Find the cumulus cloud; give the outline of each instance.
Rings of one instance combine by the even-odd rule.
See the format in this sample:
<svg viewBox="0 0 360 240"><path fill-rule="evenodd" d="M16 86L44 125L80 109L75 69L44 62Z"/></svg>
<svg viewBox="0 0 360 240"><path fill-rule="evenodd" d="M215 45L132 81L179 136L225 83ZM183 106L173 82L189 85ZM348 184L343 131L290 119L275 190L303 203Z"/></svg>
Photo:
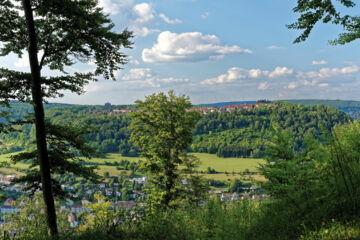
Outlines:
<svg viewBox="0 0 360 240"><path fill-rule="evenodd" d="M263 78L267 78L271 79L276 78L280 78L289 75L293 73L293 69L289 69L285 67L277 67L272 71L263 70L259 69L252 69L248 70L243 68L234 67L229 69L228 69L227 73L217 76L219 77L207 79L201 82L201 84L206 84L210 85L228 83L234 82L239 80L248 79L256 79L261 77ZM262 87L263 88L268 85L263 84Z"/></svg>
<svg viewBox="0 0 360 240"><path fill-rule="evenodd" d="M144 62L170 62L193 61L198 61L212 59L219 59L228 54L241 53L251 54L253 52L248 49L243 49L238 46L229 46L221 44L219 38L214 35L204 35L199 32L190 32L178 34L168 31L164 31L159 34L156 42L151 49L145 48L142 53L142 58Z"/></svg>
<svg viewBox="0 0 360 240"><path fill-rule="evenodd" d="M316 65L326 65L328 62L324 60L317 61L315 60L311 62L313 63L311 64Z"/></svg>
<svg viewBox="0 0 360 240"><path fill-rule="evenodd" d="M136 37L145 37L151 34L158 32L160 32L160 30L155 29L151 29L147 27L142 26L142 27L135 26L131 28L131 29Z"/></svg>
<svg viewBox="0 0 360 240"><path fill-rule="evenodd" d="M137 17L134 21L140 24L148 23L152 20L153 20L155 16L154 15L155 12L151 5L148 3L139 3L141 4L136 4L133 8L133 12L135 13Z"/></svg>
<svg viewBox="0 0 360 240"><path fill-rule="evenodd" d="M132 4L133 6L133 0L99 0L99 6L103 8L104 12L111 15L114 15L119 13L121 9L125 9L131 7Z"/></svg>
<svg viewBox="0 0 360 240"><path fill-rule="evenodd" d="M289 89L293 89L301 87L318 87L322 88L329 87L329 81L334 83L338 82L339 78L349 77L353 74L359 72L359 68L357 65L355 65L339 68L322 68L317 71L301 72L297 72L296 77L297 81L293 81L283 88Z"/></svg>
<svg viewBox="0 0 360 240"><path fill-rule="evenodd" d="M159 30L147 27L155 17L155 11L152 6L148 3L141 3L133 6L132 11L134 18L134 19L130 21L129 26L130 24L129 29L133 31L135 35L136 36L140 37L144 37L156 32L159 32Z"/></svg>
<svg viewBox="0 0 360 240"><path fill-rule="evenodd" d="M162 83L166 84L177 83L184 83L189 81L189 79L185 78L177 78L171 77L163 78L157 77L155 73L154 74L150 68L134 68L129 70L129 72L122 77L122 80L132 82L138 84L141 86L161 87Z"/></svg>
<svg viewBox="0 0 360 240"><path fill-rule="evenodd" d="M134 69L130 69L128 73L122 77L122 80L128 81L133 80L138 80L146 78L149 78L153 76L150 68L132 68Z"/></svg>
<svg viewBox="0 0 360 240"><path fill-rule="evenodd" d="M322 68L318 71L301 72L297 73L297 78L300 79L322 79L329 78L341 75L349 75L355 73L359 71L359 67L356 65L351 65L353 66L349 66L341 68Z"/></svg>
<svg viewBox="0 0 360 240"><path fill-rule="evenodd" d="M99 0L99 6L103 8L104 12L113 15L121 15L125 20L124 25L128 26L129 30L133 31L135 36L139 37L143 37L159 31L160 30L150 28L149 26L155 18L155 11L151 4L145 2L137 4L134 3L134 0Z"/></svg>
<svg viewBox="0 0 360 240"><path fill-rule="evenodd" d="M99 0L99 6L103 8L104 12L113 15L117 15L123 17L123 24L129 28L133 32L136 37L144 37L157 32L161 31L150 26L153 24L153 23L157 16L167 23L172 24L181 23L181 20L177 19L171 19L167 17L164 13L158 15L153 7L151 3L145 2L141 2L136 4L134 0Z"/></svg>
<svg viewBox="0 0 360 240"><path fill-rule="evenodd" d="M270 73L269 74L269 78L275 78L284 76L289 75L293 73L293 69L289 69L285 67L277 67Z"/></svg>
<svg viewBox="0 0 360 240"><path fill-rule="evenodd" d="M175 24L182 23L182 21L178 19L173 19L173 20L168 18L165 14L161 13L160 15L159 13L159 17L165 21L166 23L171 24Z"/></svg>

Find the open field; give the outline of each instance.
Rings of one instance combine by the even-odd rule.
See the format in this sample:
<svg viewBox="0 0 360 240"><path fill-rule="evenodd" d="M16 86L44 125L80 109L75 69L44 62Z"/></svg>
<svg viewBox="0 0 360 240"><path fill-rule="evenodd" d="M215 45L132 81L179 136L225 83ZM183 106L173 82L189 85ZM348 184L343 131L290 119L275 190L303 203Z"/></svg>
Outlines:
<svg viewBox="0 0 360 240"><path fill-rule="evenodd" d="M209 167L213 168L219 172L226 172L224 171L230 172L234 171L236 172L243 171L248 168L251 171L256 171L258 164L263 162L263 159L241 158L219 158L215 154L197 153L190 153L200 159L200 164L198 170L201 171L205 171ZM120 154L109 153L105 158L94 158L89 161L101 164L105 164L105 162L110 162L112 163L116 161L119 162L122 160L127 160L131 162L134 161L138 161L141 157L125 157Z"/></svg>
<svg viewBox="0 0 360 240"><path fill-rule="evenodd" d="M258 164L264 162L262 159L240 158L220 158L213 154L197 153L193 153L191 154L199 158L200 162L198 169L198 171L202 171L206 172L207 168L210 167L220 173L217 174L202 174L205 178L209 179L222 180L222 181L235 178L240 178L239 172L243 172L246 168L250 171L256 171ZM125 157L120 154L111 153L102 158L94 158L88 161L100 164L99 166L98 174L102 176L104 172L108 172L112 176L116 176L120 174L123 170L117 170L115 166L109 166L105 165L106 162L113 163L117 161L118 163L122 160L127 160L131 162L141 159L140 157ZM25 169L30 165L23 163L19 163L10 168L0 168L0 172L7 174L22 174L19 172L15 169ZM9 161L9 157L12 154L2 154L0 157L0 162ZM255 175L252 177L256 179L261 179L261 176Z"/></svg>
<svg viewBox="0 0 360 240"><path fill-rule="evenodd" d="M200 164L199 169L200 171L204 171L209 167L213 168L214 169L219 172L224 172L226 171L231 173L232 171L236 172L243 171L248 168L251 171L256 171L256 169L259 163L265 162L261 159L243 158L220 158L215 155L216 154L196 153L192 154L200 159Z"/></svg>

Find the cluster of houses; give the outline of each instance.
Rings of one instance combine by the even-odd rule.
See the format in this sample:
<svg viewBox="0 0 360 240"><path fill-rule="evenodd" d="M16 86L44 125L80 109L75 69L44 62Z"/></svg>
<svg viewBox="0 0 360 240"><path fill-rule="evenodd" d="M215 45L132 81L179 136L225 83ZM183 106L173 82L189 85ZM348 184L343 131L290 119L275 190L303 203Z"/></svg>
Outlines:
<svg viewBox="0 0 360 240"><path fill-rule="evenodd" d="M269 195L265 194L266 193L258 194L251 194L247 192L241 194L234 192L236 193L222 193L220 199L222 201L232 201L237 202L241 200L252 200L259 201L264 200L269 198Z"/></svg>
<svg viewBox="0 0 360 240"><path fill-rule="evenodd" d="M16 175L4 175L0 174L0 188L2 191L13 192L23 192L24 188L24 186L17 184L13 184L10 182L16 178Z"/></svg>
<svg viewBox="0 0 360 240"><path fill-rule="evenodd" d="M70 199L60 203L60 213L66 214L70 225L74 227L78 225L77 219L77 215L84 212L90 212L89 204L95 202L101 202L102 200L95 199L92 202L91 200L95 194L100 194L107 197L111 202L111 208L116 211L120 209L131 209L142 204L133 200L138 199L145 199L145 193L133 191L128 197L129 201L121 201L122 193L120 189L120 184L116 183L111 184L111 186L107 183L99 183L97 184L79 184L78 186L71 184L61 184L62 189L68 192L73 198L81 198L81 201L74 201ZM0 183L2 190L23 193L24 191L24 186L20 185L11 185L11 180L16 179L16 175L0 175ZM3 218L5 214L15 213L21 210L19 207L15 206L13 198L7 198L0 208L0 224L3 223ZM134 178L130 179L130 182L135 182L139 184L144 184L146 180L146 177L141 177L139 178Z"/></svg>
<svg viewBox="0 0 360 240"><path fill-rule="evenodd" d="M220 107L200 107L191 109L190 111L196 111L205 114L216 112L223 113L227 112L231 112L239 110L249 110L255 108L257 108L263 106L275 106L275 105L271 103L257 102L259 103L249 104L238 104L228 105ZM134 111L134 109L126 108L122 109L104 110L95 110L91 112L91 114L98 115L108 114L109 115L121 115L130 113Z"/></svg>
<svg viewBox="0 0 360 240"><path fill-rule="evenodd" d="M106 110L95 110L90 112L91 114L96 115L102 115L106 114L111 115L122 115L127 114L133 112L133 109L125 108L124 109L120 109Z"/></svg>
<svg viewBox="0 0 360 240"><path fill-rule="evenodd" d="M236 104L219 107L203 107L191 109L190 111L196 111L201 113L202 114L206 114L216 112L222 113L229 112L233 112L239 110L249 110L254 108L258 108L262 106L275 106L275 105L270 103L266 103L258 102L260 103L248 104Z"/></svg>
<svg viewBox="0 0 360 240"><path fill-rule="evenodd" d="M14 180L16 177L16 175L4 175L0 174L0 184L3 185L10 185L12 180Z"/></svg>
<svg viewBox="0 0 360 240"><path fill-rule="evenodd" d="M65 191L70 193L72 197L77 198L79 197L79 188L81 189L82 195L89 196L90 196L96 193L99 194L103 195L109 198L110 199L119 199L122 195L121 191L120 190L120 184L118 183L113 183L111 186L107 183L101 182L103 183L93 184L80 184L77 190L75 186L76 185L66 184L62 184L61 187ZM132 199L143 198L145 197L144 193L140 192L133 191L133 192L129 197ZM140 178L133 178L128 181L132 182L136 182L136 183L144 185L146 180L146 177L142 177Z"/></svg>
<svg viewBox="0 0 360 240"><path fill-rule="evenodd" d="M81 201L74 202L73 200L69 199L60 203L60 213L67 215L67 219L71 226L74 227L78 226L78 215L85 212L89 213L91 211L90 207L91 203L103 203L104 200L95 198L92 202L94 194L100 194L107 197L111 201L110 208L116 211L123 209L130 210L138 206L142 207L143 204L133 200L140 199L145 199L145 193L133 191L128 201L120 201L122 194L120 188L120 184L116 183L109 184L107 183L100 183L96 184L80 184L77 186L70 184L61 184L62 189L70 193L75 198L81 198ZM264 193L262 189L252 188L241 193L212 192L219 196L221 201L230 201L237 202L243 200L248 200L261 201L270 197ZM13 198L8 198L0 208L0 223L1 223L5 214L15 213L21 210L20 208L15 206ZM9 190L19 192L23 191L23 186L19 185L10 185L11 181L17 176L13 175L0 175L0 186ZM130 182L141 184L145 184L146 178L147 177L131 178ZM186 178L181 183L187 184Z"/></svg>

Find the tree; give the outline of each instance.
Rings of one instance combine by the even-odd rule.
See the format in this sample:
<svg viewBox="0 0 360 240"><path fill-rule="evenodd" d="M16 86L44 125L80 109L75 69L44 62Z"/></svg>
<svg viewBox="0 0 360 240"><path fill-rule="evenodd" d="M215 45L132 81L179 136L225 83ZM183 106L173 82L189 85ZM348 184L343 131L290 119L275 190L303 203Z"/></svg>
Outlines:
<svg viewBox="0 0 360 240"><path fill-rule="evenodd" d="M79 128L74 128L69 125L63 126L55 125L46 120L46 127L47 131L46 138L48 145L50 172L52 176L56 175L73 174L77 177L81 177L85 179L89 179L93 182L97 182L101 177L95 173L96 166L86 166L82 164L84 160L78 156L81 156L89 159L93 156L98 156L99 154L91 147L87 143L85 136L90 131L87 127ZM25 183L26 187L25 190L33 194L38 190L41 190L41 175L38 166L39 166L38 157L38 150L36 149L32 151L23 152L10 156L11 159L14 164L26 161L31 163L26 171L26 175L17 178L12 182L17 183ZM56 179L51 177L52 192L56 197L63 198L68 197L68 194L62 190L60 182ZM74 185L78 185L76 189L80 186L80 183Z"/></svg>
<svg viewBox="0 0 360 240"><path fill-rule="evenodd" d="M3 104L8 104L9 100L14 99L31 103L34 108L38 157L40 168L42 187L47 216L47 221L51 236L58 233L51 182L50 168L46 138L46 133L44 110L42 105L46 98L62 96L65 89L79 94L83 92L83 86L91 81L96 81L98 76L102 75L106 79L115 78L114 72L120 69L120 65L126 63L126 56L119 51L122 47L130 48L132 44L129 40L133 34L126 30L120 33L112 32L114 25L108 17L103 13L101 8L97 7L97 0L55 0L49 1L11 0L0 0L0 41L5 44L0 50L0 56L6 56L12 52L21 57L24 50L28 52L31 72L25 72L13 71L8 69L0 68L0 99ZM87 62L91 60L96 64L96 71L87 73L75 72L71 74L66 67L73 65L76 61ZM58 70L62 74L57 76L42 76L41 71L46 66L51 70ZM43 53L41 58L37 58L39 53Z"/></svg>
<svg viewBox="0 0 360 240"><path fill-rule="evenodd" d="M188 97L175 95L173 91L169 91L167 95L163 93L156 94L146 97L145 101L136 100L136 111L132 113L133 120L130 127L132 131L130 140L138 147L142 150L142 156L146 158L142 163L142 168L148 173L147 193L150 209L160 208L166 209L170 206L175 206L181 195L185 187L181 180L191 175L189 170L194 168L196 160L187 156L186 150L192 139L192 134L196 121L199 117L198 113L190 110L192 105ZM180 173L186 169L189 172L184 176ZM186 166L181 170L180 166Z"/></svg>
<svg viewBox="0 0 360 240"><path fill-rule="evenodd" d="M340 34L339 34L338 38L329 42L332 44L345 44L360 38L360 16L352 16L348 14L341 14L337 9L342 7L349 8L353 8L355 5L354 1L350 0L338 0L342 6L336 6L333 1L329 0L325 1L311 0L298 0L297 6L292 10L295 12L300 14L300 16L295 23L286 26L291 29L295 29L303 31L300 36L295 39L294 43L298 43L306 40L309 36L316 23L320 22L327 23L338 24L342 26L346 31Z"/></svg>
<svg viewBox="0 0 360 240"><path fill-rule="evenodd" d="M243 188L243 183L239 180L241 179L234 178L236 179L232 179L230 183L228 191L232 193L233 193L235 192L240 193L244 191Z"/></svg>
<svg viewBox="0 0 360 240"><path fill-rule="evenodd" d="M263 185L266 191L272 196L274 200L273 204L278 204L282 207L277 214L289 217L302 224L315 226L321 223L325 219L330 219L347 220L352 219L359 214L360 198L360 189L359 191L360 176L359 172L360 154L359 148L360 140L360 122L354 121L341 126L336 126L328 131L326 130L321 141L308 134L304 141L305 147L301 152L294 152L293 144L288 133L278 131L271 144L267 147L268 151L267 162L261 166L260 171L267 180Z"/></svg>

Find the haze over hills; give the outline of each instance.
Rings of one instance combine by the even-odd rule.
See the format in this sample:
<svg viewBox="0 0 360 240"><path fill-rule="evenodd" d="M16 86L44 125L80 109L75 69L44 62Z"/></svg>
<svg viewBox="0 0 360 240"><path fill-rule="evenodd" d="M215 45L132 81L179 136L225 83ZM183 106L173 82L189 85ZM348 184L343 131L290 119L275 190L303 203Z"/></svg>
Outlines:
<svg viewBox="0 0 360 240"><path fill-rule="evenodd" d="M299 104L309 106L311 107L316 105L320 105L329 106L344 112L354 119L360 119L360 101L350 100L338 100L318 99L291 99L287 100L279 100L282 102L287 102L295 104ZM253 104L257 102L255 101L234 101L230 102L221 102L206 104L199 104L196 106L213 107L221 107L229 105L244 104Z"/></svg>
<svg viewBox="0 0 360 240"><path fill-rule="evenodd" d="M234 105L241 104L239 105L248 104L253 104L257 102L255 101L234 101L230 102L221 102L215 103L203 104L199 104L196 106L212 107L221 107L230 105Z"/></svg>

